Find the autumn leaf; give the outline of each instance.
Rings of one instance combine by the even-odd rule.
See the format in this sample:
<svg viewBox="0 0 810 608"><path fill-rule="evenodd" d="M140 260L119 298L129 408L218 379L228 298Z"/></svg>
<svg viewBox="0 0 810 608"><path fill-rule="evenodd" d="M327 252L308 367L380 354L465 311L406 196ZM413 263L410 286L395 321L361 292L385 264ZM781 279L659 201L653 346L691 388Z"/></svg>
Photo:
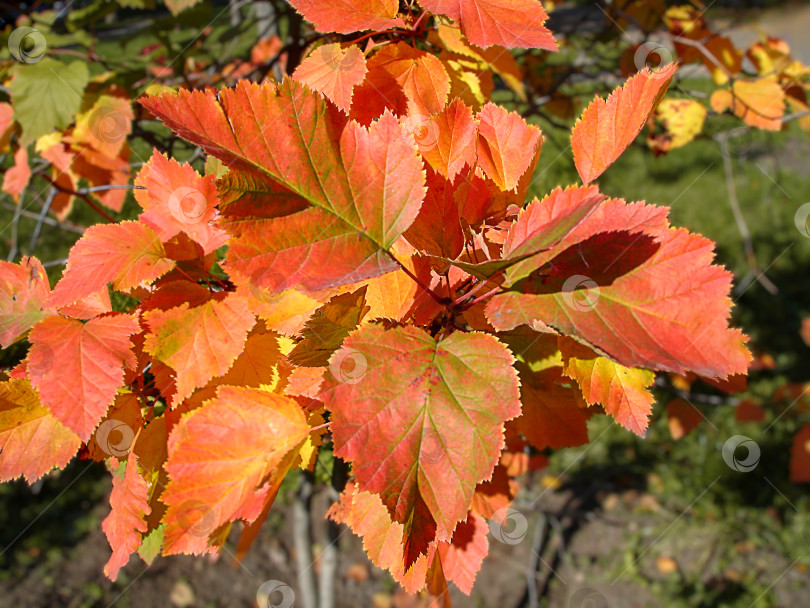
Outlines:
<svg viewBox="0 0 810 608"><path fill-rule="evenodd" d="M597 228L587 223L601 219L595 212L560 245L573 241L570 247L550 260L553 267L547 276L516 283L509 293L494 296L487 306L487 317L496 329L507 330L522 324L542 323L605 352L615 361L627 367L642 367L682 373L693 371L701 376L716 378L746 372L750 358L743 333L727 326L730 308L731 275L721 267L712 265L714 245L711 241L682 229L655 230L638 234L616 232L594 236L582 241L576 241ZM620 201L602 204L602 209L614 211L614 222L629 214L643 222L648 221L650 206L628 205Z"/></svg>
<svg viewBox="0 0 810 608"><path fill-rule="evenodd" d="M327 365L330 357L340 346L345 338L357 327L369 309L365 302L366 287L353 292L336 296L321 308L308 320L302 333L302 339L289 354L289 359L293 364L308 367L322 367Z"/></svg>
<svg viewBox="0 0 810 608"><path fill-rule="evenodd" d="M785 92L776 80L772 78L761 78L753 81L743 80L736 80L730 90L725 89L715 90L710 101L713 111L720 113L729 109L747 124L757 128L775 131L782 130L782 119L785 108Z"/></svg>
<svg viewBox="0 0 810 608"><path fill-rule="evenodd" d="M40 320L53 313L44 306L51 293L47 275L38 259L30 257L23 257L18 265L0 261L0 347L7 348Z"/></svg>
<svg viewBox="0 0 810 608"><path fill-rule="evenodd" d="M582 445L588 443L587 417L580 405L580 398L572 388L565 386L561 367L557 366L542 371L534 372L524 367L520 367L522 415L511 423L518 432L522 434L531 445L540 450L550 447L554 449Z"/></svg>
<svg viewBox="0 0 810 608"><path fill-rule="evenodd" d="M442 542L437 545L437 556L440 561L443 573L447 580L453 582L465 595L470 595L478 572L489 549L489 544L487 538L489 527L486 521L480 516L469 512L467 519L458 525L453 535L451 543Z"/></svg>
<svg viewBox="0 0 810 608"><path fill-rule="evenodd" d="M293 78L307 85L314 90L323 94L345 113L349 114L351 108L354 89L364 81L367 71L365 56L358 46L352 45L344 49L339 43L322 45L313 51L308 57L304 59L293 74Z"/></svg>
<svg viewBox="0 0 810 608"><path fill-rule="evenodd" d="M805 424L794 437L791 449L790 462L790 481L793 483L810 483L810 424Z"/></svg>
<svg viewBox="0 0 810 608"><path fill-rule="evenodd" d="M558 48L549 30L543 25L548 17L539 0L419 0L419 4L432 13L443 14L460 23L461 31L475 45L486 47L497 44L509 48L538 48L556 52Z"/></svg>
<svg viewBox="0 0 810 608"><path fill-rule="evenodd" d="M228 239L227 233L211 223L219 217L216 208L218 201L214 176L201 177L189 164L182 165L154 150L153 156L141 169L135 179L135 185L145 187L135 191L135 198L144 210L138 219L144 224L152 228L164 244L182 231L202 247L204 254L208 254L222 246Z"/></svg>
<svg viewBox="0 0 810 608"><path fill-rule="evenodd" d="M223 523L240 519L250 522L260 515L268 488L265 484L271 477L284 476L292 462L286 457L300 448L310 431L304 413L294 400L287 397L251 388L224 386L218 389L216 397L182 418L169 437L169 456L166 467L170 480L160 500L169 507L163 519L166 524L163 553L167 555L183 553L202 553L208 551L208 536Z"/></svg>
<svg viewBox="0 0 810 608"><path fill-rule="evenodd" d="M543 139L539 128L528 124L516 113L511 113L492 103L487 103L478 115L478 163L484 173L496 183L501 190L514 190L518 185L520 179L530 166L533 158L539 152Z"/></svg>
<svg viewBox="0 0 810 608"><path fill-rule="evenodd" d="M111 511L101 525L113 552L103 570L110 580L115 581L120 569L127 564L132 553L137 551L148 528L145 518L152 511L147 501L148 487L146 480L139 473L135 453L130 451L122 475L113 474L113 487L110 497Z"/></svg>
<svg viewBox="0 0 810 608"><path fill-rule="evenodd" d="M434 539L449 541L457 523L465 517L477 483L490 477L503 445L503 423L520 413L517 377L510 352L491 335L456 333L439 342L422 330L407 326L387 331L378 326L367 326L353 332L330 360L330 371L323 384L323 400L331 414L335 455L351 461L360 490L379 493L393 520L406 525L405 562L409 567Z"/></svg>
<svg viewBox="0 0 810 608"><path fill-rule="evenodd" d="M68 305L99 290L111 282L116 290L125 291L148 284L166 273L174 267L174 262L168 258L157 234L149 227L139 222L128 221L119 223L90 226L70 251L67 264L62 277L55 287L48 302L49 306L58 307Z"/></svg>
<svg viewBox="0 0 810 608"><path fill-rule="evenodd" d="M685 146L702 132L707 113L706 109L700 102L689 99L673 99L665 98L659 103L655 113L655 119L663 125L664 133L660 135L655 135L648 138L655 152L665 152Z"/></svg>
<svg viewBox="0 0 810 608"><path fill-rule="evenodd" d="M18 205L20 201L20 196L27 186L31 176L28 155L26 147L20 146L14 156L14 165L4 172L2 182L2 190L9 195Z"/></svg>
<svg viewBox="0 0 810 608"><path fill-rule="evenodd" d="M334 0L326 3L320 0L290 0L290 4L309 21L314 24L317 30L324 33L333 32L348 34L365 30L384 30L396 27L404 27L405 23L397 16L399 5L398 0Z"/></svg>
<svg viewBox="0 0 810 608"><path fill-rule="evenodd" d="M21 476L31 484L53 468L62 468L69 462L79 449L81 441L75 433L61 423L46 407L41 404L38 395L26 379L12 379L0 384L0 481L5 482Z"/></svg>
<svg viewBox="0 0 810 608"><path fill-rule="evenodd" d="M560 345L564 366L564 374L577 382L588 405L602 404L606 412L613 416L616 421L629 430L641 436L646 434L654 398L649 389L655 381L654 372L645 369L629 368L616 363L569 338L560 339Z"/></svg>
<svg viewBox="0 0 810 608"><path fill-rule="evenodd" d="M672 64L654 71L647 67L631 78L621 87L614 90L606 101L597 96L584 112L572 131L572 145L577 171L586 185L592 182L615 162L640 133L660 98L664 95L677 68L677 64Z"/></svg>
<svg viewBox="0 0 810 608"><path fill-rule="evenodd" d="M244 349L247 335L256 321L244 299L235 294L226 294L224 298L211 300L198 306L191 307L186 303L167 310L152 310L144 313L143 318L149 329L144 344L144 349L148 354L172 368L176 373L177 393L173 396L172 404L177 405L197 388L201 387L214 377L225 374Z"/></svg>
<svg viewBox="0 0 810 608"><path fill-rule="evenodd" d="M464 246L465 238L459 218L458 203L455 197L458 185L429 169L427 176L427 193L419 214L414 222L405 233L405 237L414 248L448 260L454 260L461 252Z"/></svg>
<svg viewBox="0 0 810 608"><path fill-rule="evenodd" d="M32 346L26 359L28 376L43 402L58 420L78 435L83 441L87 441L112 402L124 379L124 366L134 369L135 363L130 336L141 331L134 317L123 314L112 314L92 319L86 322L55 316L46 318L33 327L29 336Z"/></svg>
<svg viewBox="0 0 810 608"><path fill-rule="evenodd" d="M386 252L415 219L424 196L424 172L414 145L392 115L386 114L367 129L339 117L316 93L289 79L278 87L241 82L236 88L217 92L186 92L147 98L141 102L177 133L227 163L233 172L241 172L250 177L255 191L269 179L285 189L288 198L298 199L306 208L283 216L244 222L238 237L231 240L226 263L232 271L250 278L252 283L277 293L296 284L311 291L366 279L395 269L395 263ZM278 187L267 192L272 196L278 195Z"/></svg>
<svg viewBox="0 0 810 608"><path fill-rule="evenodd" d="M416 116L420 119L444 111L450 90L450 79L442 63L435 55L413 47L403 41L383 47L368 62L369 71L381 70L389 74L402 88L408 100L408 114ZM357 100L362 104L362 97Z"/></svg>
<svg viewBox="0 0 810 608"><path fill-rule="evenodd" d="M418 126L418 131L414 133L420 152L435 171L451 181L461 172L465 165L473 166L476 160L476 140L477 126L471 109L461 99L457 99L445 109Z"/></svg>
<svg viewBox="0 0 810 608"><path fill-rule="evenodd" d="M697 427L704 419L703 415L694 405L683 399L678 398L668 402L666 407L668 428L673 439L678 440L685 436Z"/></svg>

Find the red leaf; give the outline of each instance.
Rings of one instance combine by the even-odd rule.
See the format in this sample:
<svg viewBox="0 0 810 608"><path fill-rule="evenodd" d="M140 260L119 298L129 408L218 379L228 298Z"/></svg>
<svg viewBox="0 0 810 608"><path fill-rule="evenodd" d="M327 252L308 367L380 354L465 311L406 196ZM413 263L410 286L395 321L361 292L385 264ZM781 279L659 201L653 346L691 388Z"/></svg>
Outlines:
<svg viewBox="0 0 810 608"><path fill-rule="evenodd" d="M44 307L51 293L47 275L38 259L30 257L23 257L18 265L7 262L0 262L0 347L7 348L40 320L53 313Z"/></svg>
<svg viewBox="0 0 810 608"><path fill-rule="evenodd" d="M201 387L214 377L225 374L244 349L247 335L255 323L255 319L244 299L232 293L221 299L213 299L201 305L189 308L188 302L165 311L153 310L144 313L143 318L149 328L144 344L144 350L153 357L171 367L176 373L177 391L172 400L173 405L179 404L197 388Z"/></svg>
<svg viewBox="0 0 810 608"><path fill-rule="evenodd" d="M128 221L117 224L97 225L89 227L70 251L66 268L61 279L55 287L48 302L49 306L59 307L68 305L99 290L111 282L116 290L125 291L148 284L173 268L175 263L168 258L157 234L149 227L139 222Z"/></svg>
<svg viewBox="0 0 810 608"><path fill-rule="evenodd" d="M398 0L331 0L327 2L320 0L290 0L290 4L309 21L314 24L317 30L324 33L335 32L343 34L352 34L358 31L369 30L384 30L396 27L405 27L404 22L397 16L399 5Z"/></svg>
<svg viewBox="0 0 810 608"><path fill-rule="evenodd" d="M138 322L129 315L115 314L93 319L85 323L61 317L49 317L39 322L32 330L28 338L32 345L27 357L27 372L32 384L38 391L42 401L59 420L86 442L114 399L118 388L123 385L124 365L134 369L135 363L130 336L140 331Z"/></svg>
<svg viewBox="0 0 810 608"><path fill-rule="evenodd" d="M655 236L612 233L593 237L569 248L550 263L558 265L551 275L519 286L528 293L511 292L493 297L487 306L487 317L496 329L505 330L524 324L541 323L596 347L626 367L641 367L681 373L692 371L707 377L722 377L746 371L750 357L743 334L727 325L730 309L731 275L721 267L712 265L714 245L711 241L682 229L653 232ZM656 216L647 212L651 207L626 204L622 201L610 201L601 207L616 212L609 224L630 215L641 224ZM558 247L569 243L597 228L602 213L594 213Z"/></svg>
<svg viewBox="0 0 810 608"><path fill-rule="evenodd" d="M549 30L542 25L548 17L539 0L419 0L419 4L431 12L445 15L460 23L462 33L475 45L486 47L497 44L510 48L539 48L555 52L558 48Z"/></svg>
<svg viewBox="0 0 810 608"><path fill-rule="evenodd" d="M671 64L666 67L655 71L646 68L631 78L622 87L616 88L606 101L597 96L582 115L572 131L572 141L575 163L579 174L585 184L592 182L608 168L627 148L635 139L641 131L658 102L665 93L677 68L677 64Z"/></svg>
<svg viewBox="0 0 810 608"><path fill-rule="evenodd" d="M185 139L197 144L247 178L254 197L266 191L274 205L292 200L307 207L297 212L279 208L280 217L243 222L238 235L230 244L227 261L234 272L250 277L252 283L276 293L294 285L313 290L353 282L385 273L397 267L385 252L415 219L424 196L424 173L414 145L391 114L386 114L367 130L353 122L347 123L315 93L290 79L278 87L241 82L234 90L190 92L146 98L142 103ZM283 187L284 197L279 197L279 186L270 187L269 179Z"/></svg>
<svg viewBox="0 0 810 608"><path fill-rule="evenodd" d="M485 174L497 184L500 189L505 191L516 189L520 179L530 166L534 157L542 146L543 138L539 128L528 124L516 113L511 113L492 103L487 103L479 113L478 163Z"/></svg>
<svg viewBox="0 0 810 608"><path fill-rule="evenodd" d="M458 205L454 197L456 190L455 185L440 175L429 169L427 181L428 191L419 214L414 222L405 234L405 238L418 250L423 251L452 260L460 254L464 245L464 236L459 218Z"/></svg>
<svg viewBox="0 0 810 608"><path fill-rule="evenodd" d="M319 47L303 60L294 73L293 78L308 85L312 89L322 93L340 109L348 115L351 108L354 89L364 81L367 71L365 56L358 46L352 45L344 49L338 43L323 45Z"/></svg>
<svg viewBox="0 0 810 608"><path fill-rule="evenodd" d="M114 552L104 567L104 571L110 580L115 581L119 570L128 563L130 555L140 547L143 534L147 532L148 526L145 518L152 512L148 502L148 485L138 470L135 452L130 452L122 476L113 475L113 487L110 497L111 511L102 523L102 528Z"/></svg>
<svg viewBox="0 0 810 608"><path fill-rule="evenodd" d="M257 389L223 386L218 389L216 397L185 416L173 430L169 440L169 457L165 468L171 478L160 500L168 506L163 520L166 524L164 543L164 555L184 553L205 553L208 549L208 537L217 528L227 522L241 519L252 521L261 513L271 478L285 475L310 431L303 412L293 399Z"/></svg>
<svg viewBox="0 0 810 608"><path fill-rule="evenodd" d="M533 373L527 369L521 371L521 397L523 412L521 416L512 423L515 429L522 434L531 445L540 450L550 447L554 449L578 446L588 443L587 417L580 405L581 398L572 389L562 385L561 368L557 367Z"/></svg>
<svg viewBox="0 0 810 608"><path fill-rule="evenodd" d="M228 237L227 233L211 224L217 217L216 205L218 201L214 176L201 177L189 164L183 165L155 151L151 159L142 167L135 180L135 185L144 186L146 190L135 190L136 199L145 211L140 215L139 220L154 230L162 241L166 242L182 232L201 245L205 254L211 253L224 244Z"/></svg>
<svg viewBox="0 0 810 608"><path fill-rule="evenodd" d="M79 437L66 427L41 404L38 396L26 379L12 379L0 384L0 481L5 482L22 476L31 484L54 467L63 468L77 452L81 444Z"/></svg>
<svg viewBox="0 0 810 608"><path fill-rule="evenodd" d="M454 582L463 593L470 595L477 574L489 549L489 544L487 538L489 527L486 521L478 515L469 512L467 519L458 525L453 535L452 543L438 543L437 552L440 559L443 573L447 580Z"/></svg>
<svg viewBox="0 0 810 608"><path fill-rule="evenodd" d="M490 335L457 333L437 343L428 333L413 327L401 327L387 331L378 326L366 326L352 333L330 361L330 372L324 382L324 402L332 414L332 429L336 456L350 460L360 489L379 494L395 521L406 525L405 565L412 564L434 538L449 541L457 523L465 517L477 483L490 477L503 447L503 422L520 414L517 374L512 366L514 360L509 350Z"/></svg>
<svg viewBox="0 0 810 608"><path fill-rule="evenodd" d="M794 483L810 483L810 424L805 424L801 429L794 437L791 449L790 468L790 480Z"/></svg>
<svg viewBox="0 0 810 608"><path fill-rule="evenodd" d="M667 405L668 428L673 439L678 440L687 435L703 421L703 416L699 410L689 402L682 399L673 399Z"/></svg>

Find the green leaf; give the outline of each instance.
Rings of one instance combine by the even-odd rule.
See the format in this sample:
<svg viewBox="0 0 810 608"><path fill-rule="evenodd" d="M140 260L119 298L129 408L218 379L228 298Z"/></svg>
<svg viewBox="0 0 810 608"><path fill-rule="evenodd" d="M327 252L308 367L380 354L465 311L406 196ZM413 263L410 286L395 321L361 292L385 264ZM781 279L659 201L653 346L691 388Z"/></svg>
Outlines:
<svg viewBox="0 0 810 608"><path fill-rule="evenodd" d="M37 63L18 66L10 87L12 104L14 108L15 118L21 125L23 130L23 146L56 129L65 129L72 123L80 108L84 92L89 76L87 65L81 61L75 61L67 65L48 57Z"/></svg>

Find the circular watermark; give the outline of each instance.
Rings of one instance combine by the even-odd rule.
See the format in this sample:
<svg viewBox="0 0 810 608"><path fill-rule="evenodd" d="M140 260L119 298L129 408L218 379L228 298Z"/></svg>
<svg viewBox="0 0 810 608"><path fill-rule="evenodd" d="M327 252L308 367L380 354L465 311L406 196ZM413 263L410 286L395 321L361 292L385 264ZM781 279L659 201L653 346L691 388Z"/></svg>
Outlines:
<svg viewBox="0 0 810 608"><path fill-rule="evenodd" d="M38 62L44 58L47 47L47 43L44 35L33 27L27 26L21 26L12 31L8 39L7 46L12 56L19 62L29 64L33 64Z"/></svg>
<svg viewBox="0 0 810 608"><path fill-rule="evenodd" d="M179 526L186 534L197 537L207 537L213 532L216 526L216 516L210 505L198 500L189 500L180 505L177 516Z"/></svg>
<svg viewBox="0 0 810 608"><path fill-rule="evenodd" d="M668 48L656 42L648 41L638 47L634 55L634 63L638 71L649 69L653 78L657 78L664 77L663 67L673 62L673 54Z"/></svg>
<svg viewBox="0 0 810 608"><path fill-rule="evenodd" d="M262 303L269 304L273 302L277 297L277 293L283 290L286 279L282 274L270 267L264 270L255 280L251 278L249 281L249 289L252 297Z"/></svg>
<svg viewBox="0 0 810 608"><path fill-rule="evenodd" d="M528 519L519 511L511 507L505 507L495 512L489 522L489 528L491 533L495 539L504 544L513 545L519 544L525 537L528 531Z"/></svg>
<svg viewBox="0 0 810 608"><path fill-rule="evenodd" d="M190 225L199 223L204 220L208 206L208 202L204 194L196 188L184 186L178 188L173 191L169 198L168 205L170 211L175 218L182 223Z"/></svg>
<svg viewBox="0 0 810 608"><path fill-rule="evenodd" d="M423 431L420 445L419 460L420 463L436 464L443 461L445 452L444 443L438 432L431 426Z"/></svg>
<svg viewBox="0 0 810 608"><path fill-rule="evenodd" d="M116 144L123 140L126 136L129 129L129 122L127 117L121 112L111 107L105 106L101 106L94 111L90 118L91 131L96 138L102 142Z"/></svg>
<svg viewBox="0 0 810 608"><path fill-rule="evenodd" d="M440 133L439 127L437 123L434 119L428 117L415 123L413 130L413 136L421 153L427 152L435 148L438 142Z"/></svg>
<svg viewBox="0 0 810 608"><path fill-rule="evenodd" d="M105 453L116 458L121 458L127 455L131 448L135 435L132 429L125 423L119 420L113 419L109 419L99 425L95 433L96 442L101 450Z"/></svg>
<svg viewBox="0 0 810 608"><path fill-rule="evenodd" d="M801 234L805 237L810 238L810 201L800 206L795 213L794 220L796 227Z"/></svg>
<svg viewBox="0 0 810 608"><path fill-rule="evenodd" d="M596 282L584 275L573 275L564 282L562 288L562 297L567 306L572 309L581 312L591 311L597 304L600 297L600 290Z"/></svg>
<svg viewBox="0 0 810 608"><path fill-rule="evenodd" d="M355 384L361 381L368 368L368 363L366 358L363 354L352 348L342 348L333 355L329 364L329 368L332 375L335 379L342 383L351 384Z"/></svg>
<svg viewBox="0 0 810 608"><path fill-rule="evenodd" d="M356 68L363 59L363 54L357 48L353 46L343 49L339 43L325 44L316 49L313 54L319 54L321 61L332 69L339 72L349 72Z"/></svg>
<svg viewBox="0 0 810 608"><path fill-rule="evenodd" d="M569 603L569 608L608 608L608 603L604 595L593 589L588 587L584 587L577 590L571 597Z"/></svg>
<svg viewBox="0 0 810 608"><path fill-rule="evenodd" d="M26 361L26 369L30 377L40 377L45 375L52 369L54 360L54 354L51 348L44 344L37 344L30 349Z"/></svg>
<svg viewBox="0 0 810 608"><path fill-rule="evenodd" d="M295 603L295 594L291 587L281 581L275 580L267 580L259 588L256 595L256 602L259 608L292 608Z"/></svg>
<svg viewBox="0 0 810 608"><path fill-rule="evenodd" d="M724 157L737 160L746 158L751 152L754 146L754 139L752 129L746 126L740 126L719 134L716 136L719 141L722 153Z"/></svg>
<svg viewBox="0 0 810 608"><path fill-rule="evenodd" d="M754 470L760 461L761 451L757 443L752 439L746 436L740 435L735 435L727 440L722 447L722 457L726 464L732 469L739 472L749 472ZM740 460L737 456L737 450L742 447L747 451L744 458Z"/></svg>

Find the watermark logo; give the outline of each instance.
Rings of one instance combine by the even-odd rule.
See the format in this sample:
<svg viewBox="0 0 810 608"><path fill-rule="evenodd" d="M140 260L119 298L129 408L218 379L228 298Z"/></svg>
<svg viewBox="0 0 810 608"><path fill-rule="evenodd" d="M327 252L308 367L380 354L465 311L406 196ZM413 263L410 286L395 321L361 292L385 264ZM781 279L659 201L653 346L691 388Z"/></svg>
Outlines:
<svg viewBox="0 0 810 608"><path fill-rule="evenodd" d="M795 213L794 220L796 227L801 234L805 237L810 239L810 201L800 206Z"/></svg>
<svg viewBox="0 0 810 608"><path fill-rule="evenodd" d="M717 135L716 137L719 142L723 156L730 159L742 159L748 156L753 149L754 143L752 129L743 125Z"/></svg>
<svg viewBox="0 0 810 608"><path fill-rule="evenodd" d="M663 67L673 62L673 57L672 53L667 47L655 42L649 41L639 46L634 55L634 64L639 72L648 67L652 73L652 78L658 78L665 77Z"/></svg>
<svg viewBox="0 0 810 608"><path fill-rule="evenodd" d="M33 64L38 62L44 58L47 47L47 43L44 35L34 28L27 26L21 26L12 31L9 37L7 46L12 56L19 62L29 64Z"/></svg>
<svg viewBox="0 0 810 608"><path fill-rule="evenodd" d="M259 608L292 608L295 603L295 593L289 586L282 582L277 580L267 580L259 588L256 595L256 602Z"/></svg>
<svg viewBox="0 0 810 608"><path fill-rule="evenodd" d="M357 48L352 46L344 50L338 42L333 44L325 44L316 49L315 53L319 54L323 63L332 69L339 72L350 72L356 68L363 59L363 54Z"/></svg>
<svg viewBox="0 0 810 608"><path fill-rule="evenodd" d="M130 451L135 435L132 429L125 423L119 420L113 419L109 419L99 425L95 433L95 440L101 450L108 455L120 458L125 457Z"/></svg>
<svg viewBox="0 0 810 608"><path fill-rule="evenodd" d="M44 344L35 344L28 353L26 366L29 377L40 377L50 372L53 366L54 354L51 348Z"/></svg>
<svg viewBox="0 0 810 608"><path fill-rule="evenodd" d="M187 225L196 224L204 220L208 206L207 201L203 193L197 189L192 187L181 187L174 190L169 198L168 205L170 211L177 220Z"/></svg>
<svg viewBox="0 0 810 608"><path fill-rule="evenodd" d="M445 452L444 443L438 432L431 426L424 429L420 445L419 462L427 464L435 464L443 461Z"/></svg>
<svg viewBox="0 0 810 608"><path fill-rule="evenodd" d="M755 469L760 461L761 451L757 443L752 439L746 436L740 435L735 435L727 440L722 447L722 457L726 464L732 469L739 472L749 472ZM738 449L743 447L746 453L744 458L738 458Z"/></svg>
<svg viewBox="0 0 810 608"><path fill-rule="evenodd" d="M368 363L366 357L361 353L351 348L342 348L333 355L330 361L329 366L330 372L335 379L342 383L351 384L355 384L361 381L368 368Z"/></svg>
<svg viewBox="0 0 810 608"><path fill-rule="evenodd" d="M593 589L588 587L584 587L576 591L571 597L569 603L569 608L608 608L608 603L604 595Z"/></svg>
<svg viewBox="0 0 810 608"><path fill-rule="evenodd" d="M90 118L91 131L98 140L107 143L116 144L122 141L126 136L129 130L129 120L124 114L113 108L105 106L101 106L94 110Z"/></svg>
<svg viewBox="0 0 810 608"><path fill-rule="evenodd" d="M202 537L207 537L213 532L216 526L216 516L210 505L198 500L190 500L181 504L178 510L178 523L181 529L187 534L191 536Z"/></svg>
<svg viewBox="0 0 810 608"><path fill-rule="evenodd" d="M591 311L597 304L600 297L600 290L596 282L583 275L575 275L570 277L563 283L562 290L562 297L567 306L572 309L581 312Z"/></svg>
<svg viewBox="0 0 810 608"><path fill-rule="evenodd" d="M526 536L528 529L528 522L526 517L519 511L511 507L505 507L495 512L490 520L489 525L490 531L495 539L504 544L513 545L519 544Z"/></svg>
<svg viewBox="0 0 810 608"><path fill-rule="evenodd" d="M413 129L413 136L421 153L427 152L436 147L440 136L439 127L436 121L430 118L426 118L416 123Z"/></svg>

